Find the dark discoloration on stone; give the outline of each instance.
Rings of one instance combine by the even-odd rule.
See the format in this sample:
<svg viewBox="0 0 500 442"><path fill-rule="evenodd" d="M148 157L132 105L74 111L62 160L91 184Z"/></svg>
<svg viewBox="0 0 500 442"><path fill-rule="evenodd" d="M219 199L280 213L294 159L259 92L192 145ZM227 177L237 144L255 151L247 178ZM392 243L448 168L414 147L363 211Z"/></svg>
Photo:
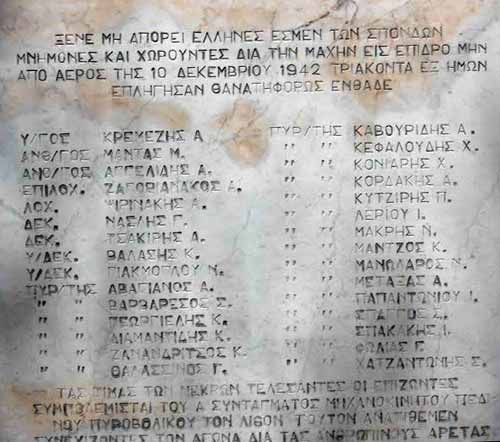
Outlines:
<svg viewBox="0 0 500 442"><path fill-rule="evenodd" d="M240 164L248 166L254 166L260 162L265 156L268 149L267 125L262 113L258 108L255 102L240 99L235 101L232 107L215 118L215 127L220 130L219 140L224 144L230 157Z"/></svg>

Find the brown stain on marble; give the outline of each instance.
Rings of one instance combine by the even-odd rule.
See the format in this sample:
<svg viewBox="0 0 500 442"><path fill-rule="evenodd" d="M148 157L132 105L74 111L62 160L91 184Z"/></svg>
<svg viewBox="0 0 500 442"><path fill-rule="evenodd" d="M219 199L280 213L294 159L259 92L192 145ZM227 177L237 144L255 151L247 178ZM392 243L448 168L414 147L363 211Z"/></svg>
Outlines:
<svg viewBox="0 0 500 442"><path fill-rule="evenodd" d="M246 166L255 166L264 158L267 152L269 144L268 135L268 127L262 112L258 108L255 102L238 98L233 104L231 108L216 116L214 125L219 131L219 139L225 147L230 157L239 164Z"/></svg>
<svg viewBox="0 0 500 442"><path fill-rule="evenodd" d="M41 414L35 414L35 404L47 405L52 404L56 405L82 403L87 404L91 404L102 401L99 399L85 397L80 399L72 398L62 398L53 386L48 386L44 388L36 388L25 385L11 385L8 390L7 396L10 404L15 405L15 409L21 411L21 419L29 424L30 429L34 434L52 430L52 424L54 420L67 419L80 419L84 422L99 416L96 413L87 411L80 413L74 413L66 417L59 415L55 416L43 411L41 407ZM83 387L90 390L92 385L81 385L76 386L64 383L60 387L77 389L79 387Z"/></svg>
<svg viewBox="0 0 500 442"><path fill-rule="evenodd" d="M436 37L423 40L373 40L367 44L386 44L392 48L395 44L406 43L432 44L437 43L452 43L459 35L460 29L468 19L479 13L481 9L488 4L492 4L492 0L429 0L425 2L418 2L414 0L406 1L394 8L384 9L382 14L378 16L376 5L387 5L387 0L374 0L365 5L358 1L359 9L351 26L359 26L362 30L371 27L406 27L443 26L443 38ZM392 78L391 86L393 90L389 93L382 91L365 91L352 93L353 98L367 110L374 112L384 103L399 99L406 91L424 95L431 93L435 78L435 74L422 73L417 70L421 62L428 59L441 61L438 56L432 57L418 56L411 59L414 68L414 72L401 75L385 75L381 74L359 75L351 75L347 74L335 75L329 61L322 64L328 83L335 79L340 80L357 79L362 80L381 81L385 78ZM396 60L392 57L364 59L359 53L357 57L349 58L347 62L355 63L386 61ZM330 26L342 26L342 18L338 16L338 11L332 12L328 19ZM370 6L370 14L366 13L365 6ZM399 62L406 59L398 58ZM359 45L365 43L360 40Z"/></svg>
<svg viewBox="0 0 500 442"><path fill-rule="evenodd" d="M77 89L77 95L79 100L79 104L85 116L90 119L113 118L118 116L122 119L135 120L153 120L157 123L160 122L165 126L186 129L190 126L191 117L185 108L178 101L168 100L163 100L136 98L129 97L114 99L111 96L111 83L108 81L92 82L88 81L79 83Z"/></svg>
<svg viewBox="0 0 500 442"><path fill-rule="evenodd" d="M169 102L160 102L156 101L154 102L145 104L143 109L148 117L153 117L160 121L164 122L165 125L169 127L181 129L185 129L189 128L191 121L190 115L185 109L185 108L177 103ZM134 102L130 104L134 107Z"/></svg>
<svg viewBox="0 0 500 442"><path fill-rule="evenodd" d="M57 402L55 395L47 395L40 393L41 389L30 388L26 386L16 385L11 385L5 388L5 396L4 400L8 403L10 408L15 411L15 423L23 422L24 431L29 431L33 437L38 433L50 431L51 429L52 417L47 415L45 416L35 416L33 413L33 404L39 402Z"/></svg>
<svg viewBox="0 0 500 442"><path fill-rule="evenodd" d="M89 420L103 417L103 414L95 411L95 404L101 403L124 402L140 402L151 403L153 415L165 415L158 400L144 396L133 397L111 398L94 397L90 395L94 386L90 384L75 384L65 382L57 386L51 385L36 387L29 385L18 385L14 384L2 386L0 396L4 404L8 404L13 413L9 416L9 425L17 425L13 427L18 431L20 422L23 426L23 431L29 431L33 436L54 430L53 425L54 421L71 419L76 420L81 420L81 425L88 424ZM83 407L68 408L70 415L64 416L61 412L55 415L51 414L51 409L47 412L43 407L52 404L59 406L66 404L82 404ZM67 393L70 388L76 393L80 387L86 390L86 395L80 398L63 396L55 389L63 386ZM125 416L134 417L136 415L124 412L111 413L108 417L121 417ZM38 405L39 414L35 413L35 404ZM137 412L138 416L142 414Z"/></svg>

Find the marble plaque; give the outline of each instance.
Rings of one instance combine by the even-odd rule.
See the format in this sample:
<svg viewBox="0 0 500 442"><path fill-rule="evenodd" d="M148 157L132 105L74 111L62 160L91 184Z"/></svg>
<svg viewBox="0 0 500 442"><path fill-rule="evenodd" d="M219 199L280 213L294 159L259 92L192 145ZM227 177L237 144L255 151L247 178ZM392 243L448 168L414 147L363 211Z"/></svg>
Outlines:
<svg viewBox="0 0 500 442"><path fill-rule="evenodd" d="M220 442L499 441L500 199L500 46L499 3L492 0L237 0L45 0L1 0L0 5L0 230L0 442Z"/></svg>

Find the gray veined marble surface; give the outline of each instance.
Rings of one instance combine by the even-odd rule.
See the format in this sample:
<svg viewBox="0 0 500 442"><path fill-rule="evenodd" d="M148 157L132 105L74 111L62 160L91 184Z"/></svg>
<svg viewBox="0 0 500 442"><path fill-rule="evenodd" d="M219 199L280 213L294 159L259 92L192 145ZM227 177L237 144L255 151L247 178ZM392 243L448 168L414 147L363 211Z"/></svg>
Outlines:
<svg viewBox="0 0 500 442"><path fill-rule="evenodd" d="M499 53L498 3L490 0L254 1L56 1L5 0L0 3L0 221L2 235L0 261L0 442L146 442L484 441L498 441L498 243L500 157L498 153Z"/></svg>

